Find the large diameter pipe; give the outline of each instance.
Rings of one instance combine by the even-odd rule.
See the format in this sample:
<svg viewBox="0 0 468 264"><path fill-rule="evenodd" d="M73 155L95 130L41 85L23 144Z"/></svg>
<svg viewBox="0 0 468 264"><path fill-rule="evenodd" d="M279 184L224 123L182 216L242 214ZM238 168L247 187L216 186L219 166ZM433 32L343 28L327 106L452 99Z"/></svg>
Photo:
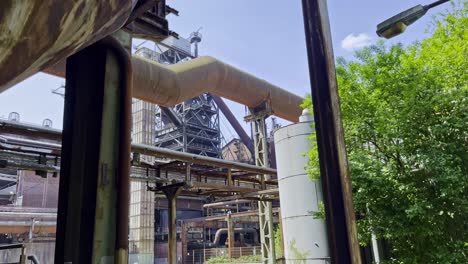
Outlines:
<svg viewBox="0 0 468 264"><path fill-rule="evenodd" d="M209 56L201 57L181 63L166 66L146 59L134 56L132 60L134 72L134 97L164 106L172 106L204 93L210 93L240 103L249 107L256 107L266 103L271 107L272 114L296 123L301 112L300 105L304 99L296 95L255 76L249 74Z"/></svg>
<svg viewBox="0 0 468 264"><path fill-rule="evenodd" d="M301 111L300 105L303 98L261 79L211 57L206 56L171 65L165 65L137 56L132 56L133 74L133 97L163 106L169 107L205 93L210 93L253 108L267 103L272 110L272 114L292 122L297 122ZM65 70L64 63L59 63L49 68L44 72L63 78Z"/></svg>
<svg viewBox="0 0 468 264"><path fill-rule="evenodd" d="M309 136L313 133L312 122L312 117L305 111L303 122L281 128L275 132L274 136L276 148L279 192L280 196L282 224L284 239L286 263L329 263L329 253L326 224L324 220L314 217L314 213L320 210L319 204L322 201L321 180L310 180L305 169L309 157L303 154L310 150Z"/></svg>
<svg viewBox="0 0 468 264"><path fill-rule="evenodd" d="M49 67L71 55L80 49L97 41L122 27L128 18L136 1L122 0L85 0L65 1L53 0L19 1L5 0L0 2L0 92L36 73Z"/></svg>

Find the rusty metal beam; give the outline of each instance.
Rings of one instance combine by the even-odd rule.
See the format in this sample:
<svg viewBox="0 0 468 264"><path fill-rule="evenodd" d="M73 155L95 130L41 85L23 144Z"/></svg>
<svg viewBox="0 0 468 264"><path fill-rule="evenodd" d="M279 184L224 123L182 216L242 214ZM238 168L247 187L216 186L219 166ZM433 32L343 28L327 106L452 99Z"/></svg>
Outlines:
<svg viewBox="0 0 468 264"><path fill-rule="evenodd" d="M276 175L276 170L269 168L263 168L259 166L256 166L243 163L224 160L203 156L187 153L151 146L139 144L132 144L132 151L135 152L146 155L166 158L183 161L196 164L205 165L216 166L222 168L227 168L236 169L244 171L264 174L271 175Z"/></svg>
<svg viewBox="0 0 468 264"><path fill-rule="evenodd" d="M320 170L325 208L332 263L361 263L352 197L352 191L342 125L332 44L326 0L302 0L303 13L311 84L311 89L320 166Z"/></svg>

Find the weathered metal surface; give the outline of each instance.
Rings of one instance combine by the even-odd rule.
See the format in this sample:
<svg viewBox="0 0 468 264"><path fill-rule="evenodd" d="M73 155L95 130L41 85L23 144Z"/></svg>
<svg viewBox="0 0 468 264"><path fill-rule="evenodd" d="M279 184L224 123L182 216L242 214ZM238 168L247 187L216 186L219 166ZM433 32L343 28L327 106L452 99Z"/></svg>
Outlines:
<svg viewBox="0 0 468 264"><path fill-rule="evenodd" d="M329 263L329 254L326 224L324 219L318 219L313 215L321 210L319 204L323 201L320 180L313 180L309 179L305 167L308 161L308 156L303 154L310 151L309 137L313 132L312 123L313 119L306 109L304 114L309 117L309 120L283 127L277 130L274 135L276 150L279 189L280 195L282 223L282 231L284 235L285 255L286 262L297 262L310 264L315 263L321 263L325 264Z"/></svg>
<svg viewBox="0 0 468 264"><path fill-rule="evenodd" d="M315 124L320 165L320 169L325 207L331 258L331 263L361 263L360 255L352 197L352 192L342 125L338 92L327 6L325 0L303 0L302 2L311 85Z"/></svg>
<svg viewBox="0 0 468 264"><path fill-rule="evenodd" d="M84 47L100 39L122 27L130 15L134 2L126 0L104 0L100 1L90 0L63 1L55 0L17 1L13 0L0 1L0 92L41 70L45 69L64 59Z"/></svg>
<svg viewBox="0 0 468 264"><path fill-rule="evenodd" d="M227 224L228 242L228 256L229 258L233 258L234 239L234 226L235 224L232 219L230 211L227 215L226 220ZM256 235L256 229L254 232L255 232Z"/></svg>
<svg viewBox="0 0 468 264"><path fill-rule="evenodd" d="M99 263L112 260L116 257L125 257L127 241L118 243L118 239L128 235L128 187L130 146L129 130L130 100L131 70L127 52L114 39L107 39L78 52L67 60L67 82L65 104L62 161L58 217L56 252L55 262L60 263L68 261L79 263ZM117 225L118 214L126 214Z"/></svg>

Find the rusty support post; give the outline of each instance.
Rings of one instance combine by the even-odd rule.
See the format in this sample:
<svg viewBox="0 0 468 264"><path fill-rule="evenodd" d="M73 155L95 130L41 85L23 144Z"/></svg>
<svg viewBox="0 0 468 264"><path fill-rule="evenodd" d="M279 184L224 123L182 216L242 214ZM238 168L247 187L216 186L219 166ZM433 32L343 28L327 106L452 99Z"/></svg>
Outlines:
<svg viewBox="0 0 468 264"><path fill-rule="evenodd" d="M352 191L345 146L343 129L342 125L333 52L326 0L302 0L304 21L311 86L312 98L319 156L320 168L326 216L332 263L361 263L352 197Z"/></svg>
<svg viewBox="0 0 468 264"><path fill-rule="evenodd" d="M234 224L231 215L231 213L228 213L226 219L227 223L228 239L228 256L229 258L233 258L234 240Z"/></svg>
<svg viewBox="0 0 468 264"><path fill-rule="evenodd" d="M188 250L187 249L187 234L188 230L187 225L184 220L183 222L182 220L181 229L181 236L180 234L181 240L182 252L182 256L181 261L182 259L182 263L186 263L186 258Z"/></svg>
<svg viewBox="0 0 468 264"><path fill-rule="evenodd" d="M169 214L168 225L168 264L177 264L177 226L176 219L177 201L177 197L180 192L183 188L180 186L176 186L169 188L165 188L163 191L168 201L168 210Z"/></svg>

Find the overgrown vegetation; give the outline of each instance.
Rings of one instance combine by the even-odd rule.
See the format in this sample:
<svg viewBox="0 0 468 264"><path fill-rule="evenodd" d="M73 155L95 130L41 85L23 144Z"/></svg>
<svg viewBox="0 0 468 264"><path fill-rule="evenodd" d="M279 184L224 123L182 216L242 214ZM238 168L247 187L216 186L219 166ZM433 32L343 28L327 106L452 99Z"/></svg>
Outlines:
<svg viewBox="0 0 468 264"><path fill-rule="evenodd" d="M228 263L250 263L261 262L261 256L259 255L256 255L252 256L243 256L239 258L229 258L220 256L211 258L206 261L205 264L209 264Z"/></svg>
<svg viewBox="0 0 468 264"><path fill-rule="evenodd" d="M278 258L282 257L282 248L281 229L280 225L277 225L274 231L274 236L275 252L276 258Z"/></svg>
<svg viewBox="0 0 468 264"><path fill-rule="evenodd" d="M382 42L357 52L353 61L338 59L337 70L342 116L351 175L360 244L370 244L371 228L379 239L385 239L392 247L392 263L465 263L468 258L468 67L468 4L466 0L452 12L441 16L434 26L431 37L406 47L400 45L386 46ZM318 166L317 154L315 150L310 153L309 171L312 178L317 178ZM312 102L309 97L303 106L310 107Z"/></svg>

